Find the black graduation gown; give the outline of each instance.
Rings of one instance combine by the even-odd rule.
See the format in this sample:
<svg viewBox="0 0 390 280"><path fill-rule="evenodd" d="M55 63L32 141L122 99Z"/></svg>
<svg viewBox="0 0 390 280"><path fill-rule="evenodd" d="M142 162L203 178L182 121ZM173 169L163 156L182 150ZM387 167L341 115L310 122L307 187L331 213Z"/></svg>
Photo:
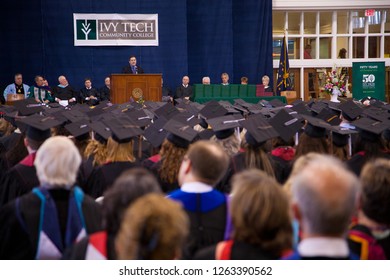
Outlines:
<svg viewBox="0 0 390 280"><path fill-rule="evenodd" d="M38 229L39 225L41 201L36 195L31 192L20 197L19 202L20 209L19 213L25 221L28 229L26 229L21 225L17 216L16 205L16 201L13 201L0 208L0 259L34 259L36 254L39 234ZM82 205L82 210L86 225L87 234L101 230L101 209L99 204L94 201L91 197L85 196ZM60 226L64 236L64 230L67 220L68 202L70 191L62 189L49 190L56 204L57 208ZM27 212L29 219L26 219Z"/></svg>
<svg viewBox="0 0 390 280"><path fill-rule="evenodd" d="M88 104L89 106L93 106L97 104L100 101L99 94L98 90L95 88L88 89L84 87L85 88L80 89L79 95L80 97L80 102ZM87 97L91 97L89 96L93 96L99 99L95 100L93 99L87 100L86 99Z"/></svg>
<svg viewBox="0 0 390 280"><path fill-rule="evenodd" d="M361 171L363 167L368 161L376 159L374 158L370 158L365 155L365 152L359 152L354 155L353 155L351 159L350 159L346 162L349 169L358 176L360 176ZM390 159L390 154L384 152L375 158L383 158Z"/></svg>
<svg viewBox="0 0 390 280"><path fill-rule="evenodd" d="M168 193L172 191L176 190L180 188L178 181L176 180L172 183L162 179L160 175L160 169L162 165L162 161L160 159L159 161L150 166L150 170L156 177L160 185L162 190L164 193Z"/></svg>
<svg viewBox="0 0 390 280"><path fill-rule="evenodd" d="M263 249L253 245L243 242L234 241L231 250L230 259L233 260L271 260L278 259L278 257L274 255L263 250ZM196 260L215 260L216 254L216 249L217 245L214 245L207 248L201 250L197 252L194 258Z"/></svg>
<svg viewBox="0 0 390 280"><path fill-rule="evenodd" d="M102 86L104 87L100 88L99 93L99 97L101 101L111 100L110 99L110 88L106 87L108 86Z"/></svg>
<svg viewBox="0 0 390 280"><path fill-rule="evenodd" d="M132 71L131 67L129 66L131 65L128 65L122 68L122 73L131 74L135 74ZM137 73L140 74L144 74L144 71L142 67L138 65L137 66Z"/></svg>
<svg viewBox="0 0 390 280"><path fill-rule="evenodd" d="M210 246L216 244L224 239L226 229L227 211L226 196L215 189L211 192L203 193L189 193L178 190L169 194L168 198L179 201L183 204L184 209L188 215L190 222L190 232L183 251L183 259L192 259L197 251Z"/></svg>
<svg viewBox="0 0 390 280"><path fill-rule="evenodd" d="M181 86L177 87L175 94L174 99L184 98L185 97L189 97L191 101L192 99L193 101L193 89L191 85L188 85L188 87L184 87L183 85L179 85Z"/></svg>
<svg viewBox="0 0 390 280"><path fill-rule="evenodd" d="M54 98L58 98L62 100L68 100L75 97L77 102L79 98L77 93L69 84L68 86L64 88L57 86L56 85L53 89L53 94Z"/></svg>
<svg viewBox="0 0 390 280"><path fill-rule="evenodd" d="M90 195L95 198L102 196L107 189L111 187L114 182L123 172L127 170L138 166L138 163L135 163L127 161L125 162L110 162L105 164L101 166L96 167L92 172L87 182L86 189L86 193Z"/></svg>
<svg viewBox="0 0 390 280"><path fill-rule="evenodd" d="M40 183L36 174L36 169L33 163L34 154L31 154L21 162L17 164L6 172L0 183L0 207L11 201L16 198L31 191L35 187L39 186Z"/></svg>

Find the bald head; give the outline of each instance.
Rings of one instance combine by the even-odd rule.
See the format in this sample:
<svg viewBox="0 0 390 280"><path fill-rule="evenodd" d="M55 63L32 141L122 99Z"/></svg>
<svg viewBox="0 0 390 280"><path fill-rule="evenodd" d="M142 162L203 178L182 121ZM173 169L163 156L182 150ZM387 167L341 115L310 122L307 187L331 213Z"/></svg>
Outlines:
<svg viewBox="0 0 390 280"><path fill-rule="evenodd" d="M228 167L229 162L229 158L221 147L217 144L213 142L209 141L199 141L191 145L188 151L183 160L183 162L179 172L179 183L181 184L185 181L185 177L189 172L192 177L201 182L211 185L215 185L222 178L226 171Z"/></svg>
<svg viewBox="0 0 390 280"><path fill-rule="evenodd" d="M356 176L346 169L342 163L338 160L329 156L322 156L310 162L304 170L294 178L292 185L292 194L293 202L298 212L298 217L301 221L303 227L304 233L311 235L337 237L343 236L347 229L351 218L356 208L357 195L359 188L359 182Z"/></svg>

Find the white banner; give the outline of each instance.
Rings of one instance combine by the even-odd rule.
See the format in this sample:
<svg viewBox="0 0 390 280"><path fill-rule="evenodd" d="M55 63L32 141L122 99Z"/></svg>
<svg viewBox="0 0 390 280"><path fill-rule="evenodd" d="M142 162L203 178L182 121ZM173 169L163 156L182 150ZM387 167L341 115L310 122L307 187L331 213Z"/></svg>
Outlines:
<svg viewBox="0 0 390 280"><path fill-rule="evenodd" d="M74 26L74 45L77 46L158 46L158 14L73 14Z"/></svg>

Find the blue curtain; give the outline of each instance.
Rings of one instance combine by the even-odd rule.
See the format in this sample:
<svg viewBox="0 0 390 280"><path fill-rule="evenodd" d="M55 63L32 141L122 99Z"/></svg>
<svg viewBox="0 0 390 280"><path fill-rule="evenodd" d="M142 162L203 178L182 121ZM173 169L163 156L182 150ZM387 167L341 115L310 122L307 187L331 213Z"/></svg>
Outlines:
<svg viewBox="0 0 390 280"><path fill-rule="evenodd" d="M127 1L119 0L76 0L61 1L55 0L25 1L3 0L0 4L2 15L0 19L2 40L0 56L0 90L13 81L14 74L18 72L23 73L25 83L32 85L35 74L45 75L51 85L56 85L58 76L64 74L75 88L82 88L84 77L91 77L94 85L98 87L103 85L104 77L112 73L119 73L123 66L127 65L130 54L136 54L139 63L147 73L163 73L164 83L173 88L179 85L183 75L189 75L192 83L201 83L201 76L210 76L213 83L220 83L220 73L225 72L229 73L231 83L238 83L241 76L248 76L251 83L258 83L263 73L272 76L272 0L242 0L211 1L201 0L166 0L162 1L146 0ZM159 47L73 47L73 13L157 13L159 17Z"/></svg>

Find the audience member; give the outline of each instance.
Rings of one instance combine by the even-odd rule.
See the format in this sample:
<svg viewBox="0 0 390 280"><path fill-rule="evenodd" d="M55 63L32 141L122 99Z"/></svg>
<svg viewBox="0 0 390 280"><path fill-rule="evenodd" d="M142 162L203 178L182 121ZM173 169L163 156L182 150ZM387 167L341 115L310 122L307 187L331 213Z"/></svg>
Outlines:
<svg viewBox="0 0 390 280"><path fill-rule="evenodd" d="M87 235L100 230L101 224L100 206L92 199L84 194L80 188L74 186L78 169L82 159L71 140L65 137L59 136L48 139L38 150L34 164L36 168L40 186L29 193L5 205L0 211L0 259L59 259L66 248Z"/></svg>
<svg viewBox="0 0 390 280"><path fill-rule="evenodd" d="M348 239L350 249L362 259L390 259L390 206L389 202L390 198L390 160L379 159L369 162L365 165L361 173L360 179L362 184L361 197L359 201L358 219L356 224L349 230Z"/></svg>
<svg viewBox="0 0 390 280"><path fill-rule="evenodd" d="M171 260L181 258L181 251L185 243L188 232L188 218L179 204L166 198L160 194L150 193L136 200L127 210L122 221L120 230L115 241L115 246L117 253L118 259L125 260Z"/></svg>
<svg viewBox="0 0 390 280"><path fill-rule="evenodd" d="M345 238L352 216L355 212L356 208L359 186L359 180L343 166L342 162L330 156L321 156L321 158L311 161L301 173L295 176L292 185L292 206L294 217L299 221L301 232L301 240L296 251L285 259L352 259L357 258L348 250L348 244Z"/></svg>
<svg viewBox="0 0 390 280"><path fill-rule="evenodd" d="M232 196L230 204L230 210L233 227L233 231L229 240L220 242L216 245L207 248L200 251L196 254L195 259L223 259L242 260L277 259L281 257L284 253L292 248L292 230L289 212L289 200L277 182L262 171L254 169L250 169L238 174L233 177L233 184Z"/></svg>
<svg viewBox="0 0 390 280"><path fill-rule="evenodd" d="M64 256L65 259L75 259L79 260L84 259L116 259L116 255L114 243L126 210L131 205L139 198L149 193L160 193L161 189L153 174L142 168L135 168L125 172L116 180L111 189L107 190L104 194L102 209L103 219L103 226L104 230L95 233L85 238L73 246Z"/></svg>

